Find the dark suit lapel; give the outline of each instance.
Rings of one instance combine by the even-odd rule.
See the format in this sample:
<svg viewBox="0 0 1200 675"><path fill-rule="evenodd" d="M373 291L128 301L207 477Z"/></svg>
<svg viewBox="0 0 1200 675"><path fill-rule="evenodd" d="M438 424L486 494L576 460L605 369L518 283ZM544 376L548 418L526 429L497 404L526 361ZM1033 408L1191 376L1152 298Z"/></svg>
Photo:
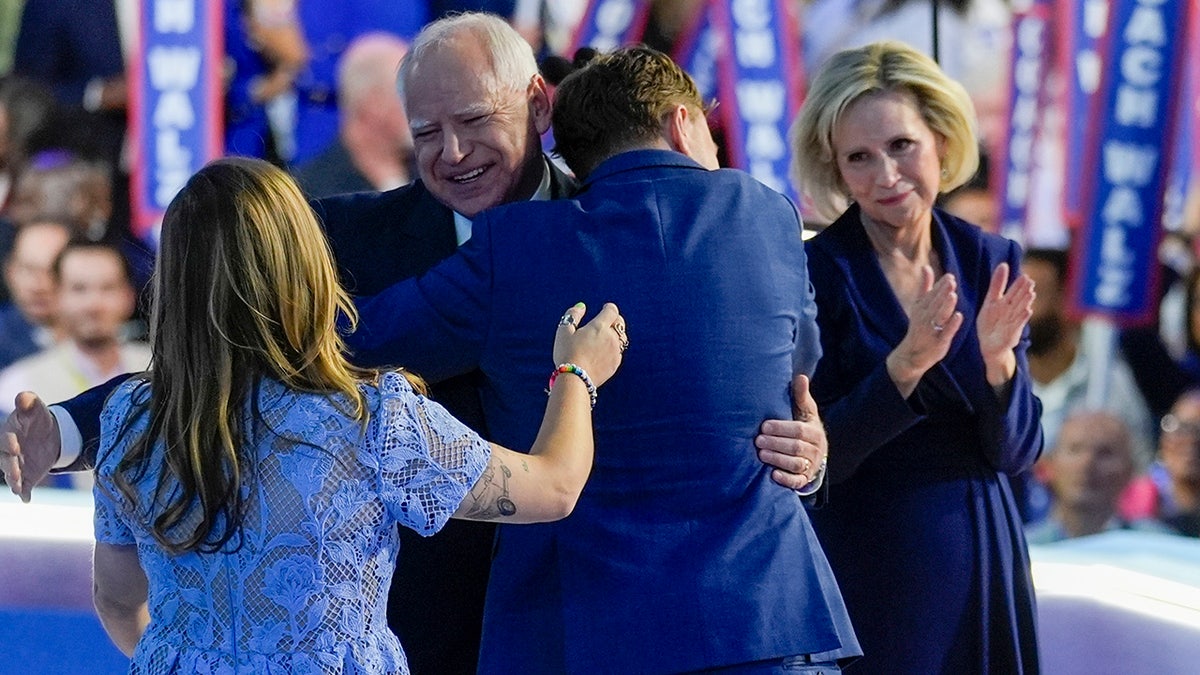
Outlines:
<svg viewBox="0 0 1200 675"><path fill-rule="evenodd" d="M406 235L427 242L431 248L429 253L439 260L452 254L457 249L457 239L455 231L454 214L452 210L437 200L421 181L416 181L412 186L415 196L411 212L402 216L399 221L399 228Z"/></svg>
<svg viewBox="0 0 1200 675"><path fill-rule="evenodd" d="M982 372L983 365L977 346L978 340L975 323L977 310L976 281L971 270L965 270L957 252L973 249L961 247L964 242L955 242L940 214L935 210L933 215L932 232L933 245L940 257L944 272L953 274L957 281L958 293L957 310L963 314L964 322L952 340L945 357L926 373L921 383L939 389L943 395L959 401L969 409L974 409L971 401L956 377L956 373Z"/></svg>
<svg viewBox="0 0 1200 675"><path fill-rule="evenodd" d="M893 347L902 340L907 330L908 320L884 274L861 222L859 206L853 205L817 238L827 238L825 242L848 285L860 296L860 311L865 324Z"/></svg>

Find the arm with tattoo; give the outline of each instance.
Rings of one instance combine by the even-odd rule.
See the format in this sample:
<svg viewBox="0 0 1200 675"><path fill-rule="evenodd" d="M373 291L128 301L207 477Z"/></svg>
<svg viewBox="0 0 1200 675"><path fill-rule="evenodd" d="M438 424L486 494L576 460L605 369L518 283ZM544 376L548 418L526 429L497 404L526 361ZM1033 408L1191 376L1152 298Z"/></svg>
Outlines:
<svg viewBox="0 0 1200 675"><path fill-rule="evenodd" d="M594 448L591 411L593 391L584 377L566 372L552 385L544 419L528 455L492 444L489 463L454 514L454 518L515 523L547 522L564 518L572 512L591 470ZM575 364L589 375L592 384L599 386L616 371L627 342L624 322L615 305L609 304L590 322L576 328L585 312L582 303L568 310L559 325L554 350L554 362Z"/></svg>

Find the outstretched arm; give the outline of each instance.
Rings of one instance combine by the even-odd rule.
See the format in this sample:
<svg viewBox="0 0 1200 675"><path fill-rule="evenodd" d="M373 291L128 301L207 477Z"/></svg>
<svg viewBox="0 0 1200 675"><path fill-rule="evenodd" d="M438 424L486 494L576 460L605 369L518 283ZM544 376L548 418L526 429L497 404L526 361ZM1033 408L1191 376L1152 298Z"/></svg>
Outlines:
<svg viewBox="0 0 1200 675"><path fill-rule="evenodd" d="M19 393L15 400L15 409L4 423L0 440L0 468L10 489L26 503L30 502L32 488L45 477L60 455L60 440L58 424L43 402L32 391Z"/></svg>
<svg viewBox="0 0 1200 675"><path fill-rule="evenodd" d="M455 518L516 523L542 522L562 519L571 513L591 470L594 447L591 418L591 395L586 380L572 372L558 374L551 388L545 417L529 454L518 453L493 444L489 464L454 514ZM595 319L576 330L575 326L582 318L585 309L581 303L568 310L558 328L554 349L555 364L576 364L586 373L596 388L608 380L620 365L621 355L628 343L625 333L625 323L614 304L608 303Z"/></svg>
<svg viewBox="0 0 1200 675"><path fill-rule="evenodd" d="M63 459L63 471L86 471L94 465L100 434L100 416L105 400L130 375L120 375L69 400L56 405L53 412L32 392L22 392L15 398L15 410L0 428L0 467L11 490L26 502L30 502L32 489ZM72 458L70 445L79 456ZM61 458L65 451L69 457ZM64 436L69 430L72 436Z"/></svg>

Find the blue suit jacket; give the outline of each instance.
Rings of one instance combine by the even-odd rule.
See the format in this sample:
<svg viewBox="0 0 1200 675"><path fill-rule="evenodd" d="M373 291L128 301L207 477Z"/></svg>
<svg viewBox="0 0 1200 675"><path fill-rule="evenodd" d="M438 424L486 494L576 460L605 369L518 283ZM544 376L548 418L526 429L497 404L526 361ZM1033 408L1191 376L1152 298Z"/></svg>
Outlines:
<svg viewBox="0 0 1200 675"><path fill-rule="evenodd" d="M829 434L829 490L825 507L812 513L813 523L838 579L865 654L852 670L870 673L1029 673L1038 671L1033 588L1020 518L1007 478L1030 468L1041 450L1040 405L1033 393L1026 356L1027 332L1016 347L1017 368L1005 401L999 398L987 381L975 323L995 266L1007 261L1012 279L1019 273L1019 246L935 209L931 225L932 240L945 271L957 277L958 306L965 318L943 359L923 376L912 395L905 401L887 373L885 359L906 334L909 321L884 275L855 206L807 244L824 354L810 385Z"/></svg>
<svg viewBox="0 0 1200 675"><path fill-rule="evenodd" d="M772 482L751 441L764 419L790 417L789 384L794 369L810 372L820 354L797 212L786 199L738 171L709 171L676 152L645 150L624 153L598 166L573 200L508 205L478 216L471 241L424 277L397 285L360 305L365 329L353 338L361 359L405 364L434 380L480 366L486 378L482 400L493 440L513 448L530 448L543 415L556 321L566 307L584 300L593 316L605 301L617 302L628 322L631 345L621 370L600 392L595 414L596 458L591 478L572 516L557 523L501 527L489 586L480 673L661 673L710 668L806 652L840 659L860 653L839 594L799 498Z"/></svg>

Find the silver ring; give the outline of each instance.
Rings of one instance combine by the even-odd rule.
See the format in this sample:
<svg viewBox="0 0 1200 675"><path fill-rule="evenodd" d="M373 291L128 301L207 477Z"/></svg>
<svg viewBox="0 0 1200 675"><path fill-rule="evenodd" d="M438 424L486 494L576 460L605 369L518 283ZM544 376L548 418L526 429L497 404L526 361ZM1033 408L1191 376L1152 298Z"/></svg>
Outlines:
<svg viewBox="0 0 1200 675"><path fill-rule="evenodd" d="M939 333L944 330L944 326L935 322L931 321L931 326L934 331Z"/></svg>
<svg viewBox="0 0 1200 675"><path fill-rule="evenodd" d="M568 310L561 318L559 322L558 322L560 326L570 326L575 325L575 318Z"/></svg>

